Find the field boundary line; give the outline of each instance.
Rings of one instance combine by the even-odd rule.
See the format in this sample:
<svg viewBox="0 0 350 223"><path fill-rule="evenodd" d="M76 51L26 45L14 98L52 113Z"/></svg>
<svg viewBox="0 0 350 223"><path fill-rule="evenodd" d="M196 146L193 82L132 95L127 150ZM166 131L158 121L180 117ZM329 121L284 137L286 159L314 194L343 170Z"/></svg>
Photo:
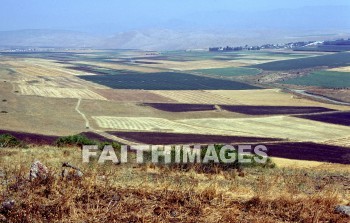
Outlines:
<svg viewBox="0 0 350 223"><path fill-rule="evenodd" d="M135 144L135 143L113 135L106 132L100 130L96 130L90 126L90 123L85 114L79 110L79 108L81 104L82 98L79 98L76 106L75 109L83 118L85 120L85 124L86 128L90 129L93 132L97 134L113 141L115 141L124 144L128 145Z"/></svg>

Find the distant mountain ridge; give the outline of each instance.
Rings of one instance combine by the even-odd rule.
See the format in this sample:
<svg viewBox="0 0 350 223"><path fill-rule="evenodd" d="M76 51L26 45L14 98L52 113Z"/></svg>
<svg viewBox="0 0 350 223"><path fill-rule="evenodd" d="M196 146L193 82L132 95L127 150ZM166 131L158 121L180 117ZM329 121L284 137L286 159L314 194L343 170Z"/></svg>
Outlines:
<svg viewBox="0 0 350 223"><path fill-rule="evenodd" d="M183 32L165 29L149 29L151 30L132 31L119 33L111 37L105 36L99 36L87 33L73 31L55 30L32 30L4 31L0 32L0 47L44 47L67 48L84 48L82 47L105 49L131 49L154 50L169 50L192 49L207 48L213 46L227 46L225 45L236 46L250 44L248 45L271 43L280 43L303 40L320 40L340 38L348 38L350 34L341 32L327 35L321 33L317 34L310 31L312 35L308 36L292 37L293 33L281 32L277 35L267 30L249 31L251 30L237 30L236 32L224 33L217 33L209 31L185 31Z"/></svg>
<svg viewBox="0 0 350 223"><path fill-rule="evenodd" d="M227 11L214 11L195 13L188 15L180 15L173 19L166 21L159 17L159 21L141 28L131 29L133 23L123 22L130 27L124 29L111 21L108 27L93 25L89 26L88 31L83 32L62 30L35 29L29 30L0 31L0 46L5 47L73 47L78 48L83 47L117 49L169 50L205 48L216 46L238 46L247 44L251 45L273 43L283 43L299 41L312 41L333 40L339 38L350 38L350 7L342 6L305 7L294 9L285 9L254 12L239 12L228 9ZM115 29L117 34L102 34L95 29L109 29L112 33Z"/></svg>
<svg viewBox="0 0 350 223"><path fill-rule="evenodd" d="M60 30L36 29L28 29L26 30L4 31L0 31L0 46L7 47L70 47L92 47L100 45L101 37L81 32L74 31Z"/></svg>

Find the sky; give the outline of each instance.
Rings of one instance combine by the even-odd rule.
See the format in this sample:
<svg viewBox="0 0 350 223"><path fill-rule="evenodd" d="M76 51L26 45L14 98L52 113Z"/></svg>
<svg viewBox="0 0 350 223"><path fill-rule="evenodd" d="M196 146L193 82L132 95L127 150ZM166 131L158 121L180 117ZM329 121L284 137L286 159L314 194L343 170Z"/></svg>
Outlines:
<svg viewBox="0 0 350 223"><path fill-rule="evenodd" d="M0 22L0 31L27 29L50 29L73 30L88 32L112 33L137 29L154 28L161 27L168 28L181 27L185 24L206 28L206 24L211 24L214 19L222 12L227 13L243 13L247 12L250 16L256 14L267 18L269 14L258 14L261 12L273 12L276 10L290 10L302 8L340 6L345 6L350 7L350 0L344 0L253 0L146 0L48 0L0 0L1 5ZM194 16L201 19L194 20ZM322 19L331 19L327 16ZM308 13L312 13L311 9Z"/></svg>

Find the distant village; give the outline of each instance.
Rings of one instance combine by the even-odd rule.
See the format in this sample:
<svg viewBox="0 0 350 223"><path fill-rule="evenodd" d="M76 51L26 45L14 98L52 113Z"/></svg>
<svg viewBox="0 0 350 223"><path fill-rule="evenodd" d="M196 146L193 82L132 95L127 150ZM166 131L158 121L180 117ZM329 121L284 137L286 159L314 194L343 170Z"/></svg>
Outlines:
<svg viewBox="0 0 350 223"><path fill-rule="evenodd" d="M234 51L251 50L274 49L281 49L304 50L308 50L323 49L328 50L326 49L338 51L349 50L350 48L350 38L348 39L341 39L333 41L305 41L293 42L282 44L266 44L259 46L249 46L249 45L234 47L229 46L223 47L210 47L209 50L211 52L221 52L219 51L228 52Z"/></svg>

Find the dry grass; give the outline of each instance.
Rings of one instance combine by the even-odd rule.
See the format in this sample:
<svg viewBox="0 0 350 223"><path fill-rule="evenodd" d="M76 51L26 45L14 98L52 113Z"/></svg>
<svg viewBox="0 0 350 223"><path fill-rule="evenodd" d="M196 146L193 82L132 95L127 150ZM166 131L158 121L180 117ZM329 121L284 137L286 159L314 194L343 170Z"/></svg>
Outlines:
<svg viewBox="0 0 350 223"><path fill-rule="evenodd" d="M210 119L194 119L178 120L179 122L194 126L228 131L232 134L236 134L242 135L246 134L265 137L272 137L296 140L299 141L312 141L319 142L336 138L345 137L349 135L350 127L330 124L292 117L286 116L273 116L269 117L247 118L238 118L230 119L226 118Z"/></svg>
<svg viewBox="0 0 350 223"><path fill-rule="evenodd" d="M18 86L22 95L34 95L43 97L62 98L78 98L96 100L107 100L107 99L100 95L92 91L87 89L69 88L64 88L46 87L42 86L26 85L20 85Z"/></svg>
<svg viewBox="0 0 350 223"><path fill-rule="evenodd" d="M0 109L9 113L1 113L0 116L1 129L5 129L9 130L36 133L50 135L66 135L79 133L86 130L85 127L85 123L81 116L75 111L75 107L77 104L78 99L49 98L33 96L24 96L13 92L12 84L0 82L0 90L1 100ZM6 99L6 102L1 101Z"/></svg>
<svg viewBox="0 0 350 223"><path fill-rule="evenodd" d="M344 67L340 67L329 69L328 68L329 71L344 72L350 72L350 66L346 66Z"/></svg>
<svg viewBox="0 0 350 223"><path fill-rule="evenodd" d="M165 97L169 98L178 102L178 103L199 104L240 104L236 99L232 97L228 97L227 95L219 95L214 93L217 91L190 90L167 91L163 90L159 90L155 91L151 91L151 92L159 95ZM231 91L234 92L236 91Z"/></svg>
<svg viewBox="0 0 350 223"><path fill-rule="evenodd" d="M39 59L30 58L30 59L7 58L2 60L1 60L0 64L4 66L8 66L13 68L19 73L23 75L36 76L47 76L51 77L64 76L81 75L85 74L85 72L77 71L75 71L65 68L65 65L57 63L53 60Z"/></svg>
<svg viewBox="0 0 350 223"><path fill-rule="evenodd" d="M125 89L119 90L121 89L96 89L95 92L110 100L120 102L129 102L150 103L171 103L176 102L176 101L154 93L144 90L131 90Z"/></svg>
<svg viewBox="0 0 350 223"><path fill-rule="evenodd" d="M350 134L349 136L338 138L328 140L323 143L330 145L335 145L345 147L349 147L350 149Z"/></svg>
<svg viewBox="0 0 350 223"><path fill-rule="evenodd" d="M306 91L316 94L321 95L327 97L345 102L350 103L350 89L328 89L314 88L310 88ZM348 109L350 109L350 106L347 106Z"/></svg>
<svg viewBox="0 0 350 223"><path fill-rule="evenodd" d="M203 132L204 129L200 130L201 129L192 126L161 118L143 117L122 117L100 116L93 116L92 118L94 119L100 128L120 130L131 131L144 131L167 132L191 133Z"/></svg>
<svg viewBox="0 0 350 223"><path fill-rule="evenodd" d="M327 172L327 170L278 168L274 169L245 169L243 174L238 174L235 170L219 172L215 174L200 174L193 171L184 172L161 166L128 164L116 166L109 164L103 165L91 164L85 165L81 164L79 148L64 148L43 147L26 149L1 149L6 152L0 158L0 171L5 174L0 179L0 203L12 199L16 202L14 209L7 211L0 208L0 218L10 222L265 222L348 222L348 218L334 212L335 206L341 204L349 204L349 180L348 176L349 170ZM42 161L50 168L51 174L46 180L31 182L27 180L30 163L37 159ZM67 161L79 166L85 174L81 180L61 180L59 175L62 163ZM329 180L341 176L345 176L345 181Z"/></svg>
<svg viewBox="0 0 350 223"><path fill-rule="evenodd" d="M314 101L299 97L295 96L295 95L283 92L279 89L264 89L260 90L240 90L236 91L232 90L219 90L205 91L215 95L227 98L236 102L236 104L251 105L274 106L316 106L329 108L333 109L344 110L349 110L350 106L341 106L330 104Z"/></svg>
<svg viewBox="0 0 350 223"><path fill-rule="evenodd" d="M206 69L219 68L236 67L248 65L246 63L239 61L229 61L211 60L189 61L177 61L159 60L153 61L155 60L144 60L142 61L151 62L156 62L160 64L146 64L142 65L148 67L165 69L180 70L189 70Z"/></svg>

